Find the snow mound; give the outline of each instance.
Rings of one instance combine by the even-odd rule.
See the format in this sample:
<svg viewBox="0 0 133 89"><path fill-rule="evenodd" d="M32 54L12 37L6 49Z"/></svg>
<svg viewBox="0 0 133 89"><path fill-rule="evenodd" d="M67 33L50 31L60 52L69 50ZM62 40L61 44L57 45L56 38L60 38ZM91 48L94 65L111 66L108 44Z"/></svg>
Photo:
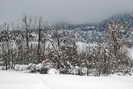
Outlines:
<svg viewBox="0 0 133 89"><path fill-rule="evenodd" d="M18 71L26 71L28 66L29 65L22 65L16 64L15 66L15 70Z"/></svg>
<svg viewBox="0 0 133 89"><path fill-rule="evenodd" d="M52 68L48 70L48 74L59 74L59 71L53 68Z"/></svg>

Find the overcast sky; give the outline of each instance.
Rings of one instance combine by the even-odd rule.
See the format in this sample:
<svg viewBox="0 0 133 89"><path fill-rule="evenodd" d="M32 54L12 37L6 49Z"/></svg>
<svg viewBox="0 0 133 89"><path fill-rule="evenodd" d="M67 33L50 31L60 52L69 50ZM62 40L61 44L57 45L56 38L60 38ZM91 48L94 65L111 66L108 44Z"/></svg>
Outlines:
<svg viewBox="0 0 133 89"><path fill-rule="evenodd" d="M95 22L100 21L114 14L128 12L133 12L133 0L0 0L0 22L7 21L14 21L19 18L20 18L24 15L33 16L42 16L50 22L66 21L74 23L80 23L91 22Z"/></svg>

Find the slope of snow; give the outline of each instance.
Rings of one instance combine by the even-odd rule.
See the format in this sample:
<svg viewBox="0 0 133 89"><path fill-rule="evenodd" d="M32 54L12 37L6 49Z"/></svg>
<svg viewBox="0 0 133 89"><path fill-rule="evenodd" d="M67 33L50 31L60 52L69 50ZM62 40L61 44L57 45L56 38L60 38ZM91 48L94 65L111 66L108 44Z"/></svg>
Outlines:
<svg viewBox="0 0 133 89"><path fill-rule="evenodd" d="M50 75L32 74L16 72L6 71L0 71L0 89L133 89L133 77L131 76L113 76L103 77L83 76L65 75Z"/></svg>

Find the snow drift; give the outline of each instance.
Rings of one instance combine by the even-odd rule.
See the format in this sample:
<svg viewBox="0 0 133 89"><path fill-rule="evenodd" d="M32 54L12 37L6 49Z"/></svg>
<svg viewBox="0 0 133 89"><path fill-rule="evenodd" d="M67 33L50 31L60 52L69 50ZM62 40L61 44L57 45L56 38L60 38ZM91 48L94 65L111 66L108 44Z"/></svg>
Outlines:
<svg viewBox="0 0 133 89"><path fill-rule="evenodd" d="M83 76L65 75L50 75L34 74L22 73L18 72L6 71L0 71L0 89L133 89L133 77L131 76L119 76L119 77L115 75L106 77L95 77L91 76L87 77L88 76Z"/></svg>

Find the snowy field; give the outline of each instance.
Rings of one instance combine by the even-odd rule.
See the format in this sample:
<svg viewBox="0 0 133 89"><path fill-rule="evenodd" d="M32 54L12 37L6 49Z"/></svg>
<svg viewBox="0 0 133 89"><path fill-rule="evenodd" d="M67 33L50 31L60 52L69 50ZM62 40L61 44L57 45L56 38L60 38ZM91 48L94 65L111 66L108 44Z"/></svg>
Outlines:
<svg viewBox="0 0 133 89"><path fill-rule="evenodd" d="M18 72L8 71L0 71L0 89L133 89L133 76L116 76L114 75L106 77L99 77L87 76L83 76L65 75L56 75L50 74L52 75L42 74L34 74Z"/></svg>

